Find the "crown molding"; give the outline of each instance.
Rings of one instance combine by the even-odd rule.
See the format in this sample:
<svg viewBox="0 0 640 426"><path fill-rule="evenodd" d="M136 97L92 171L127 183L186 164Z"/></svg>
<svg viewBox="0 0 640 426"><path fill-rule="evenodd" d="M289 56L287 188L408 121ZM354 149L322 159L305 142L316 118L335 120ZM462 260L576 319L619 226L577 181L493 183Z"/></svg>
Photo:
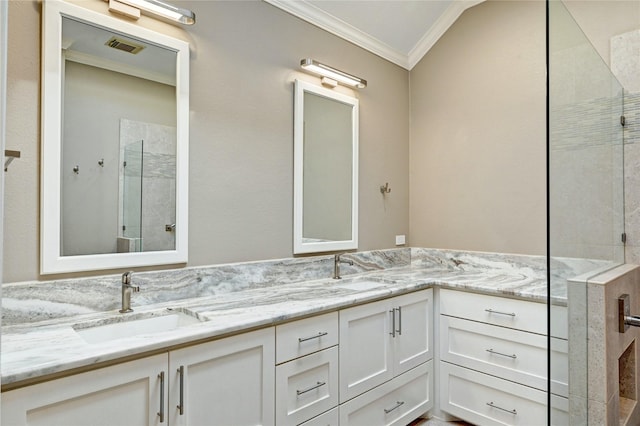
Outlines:
<svg viewBox="0 0 640 426"><path fill-rule="evenodd" d="M456 21L465 10L478 4L485 0L454 0L451 4L424 36L418 42L411 50L408 55L407 60L408 65L407 69L411 70L436 43L441 37Z"/></svg>
<svg viewBox="0 0 640 426"><path fill-rule="evenodd" d="M377 39L328 13L317 7L303 0L263 0L266 2L348 41L373 53L395 64L407 69L409 64L407 55L389 46Z"/></svg>
<svg viewBox="0 0 640 426"><path fill-rule="evenodd" d="M328 13L304 0L263 0L268 3L350 42L408 70L412 69L435 44L438 40L465 10L480 3L485 0L454 0L445 12L411 50L408 54L393 48L379 40Z"/></svg>

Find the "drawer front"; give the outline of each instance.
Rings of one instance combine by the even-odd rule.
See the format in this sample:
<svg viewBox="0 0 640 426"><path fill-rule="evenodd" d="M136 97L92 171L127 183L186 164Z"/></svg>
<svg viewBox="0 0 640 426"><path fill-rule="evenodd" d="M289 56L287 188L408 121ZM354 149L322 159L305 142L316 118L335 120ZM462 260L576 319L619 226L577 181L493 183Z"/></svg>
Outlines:
<svg viewBox="0 0 640 426"><path fill-rule="evenodd" d="M329 313L276 326L276 363L279 364L338 344L338 312Z"/></svg>
<svg viewBox="0 0 640 426"><path fill-rule="evenodd" d="M352 425L356 426L369 425L405 425L433 408L433 361L429 361L345 403L340 406L340 426Z"/></svg>
<svg viewBox="0 0 640 426"><path fill-rule="evenodd" d="M545 425L547 418L547 397L545 392L447 363L440 362L440 398L442 410L463 420L480 425ZM566 413L568 406L566 398L554 396L552 400L552 408L554 412L554 418L560 419L562 413Z"/></svg>
<svg viewBox="0 0 640 426"><path fill-rule="evenodd" d="M442 360L546 391L547 387L547 336L540 335L447 316L440 316L440 352ZM553 383L552 392L564 396L568 396L568 341L552 338L553 364L556 368L552 367Z"/></svg>
<svg viewBox="0 0 640 426"><path fill-rule="evenodd" d="M333 409L309 420L301 424L300 426L339 426L339 411L337 407Z"/></svg>
<svg viewBox="0 0 640 426"><path fill-rule="evenodd" d="M338 347L334 347L276 366L276 425L297 425L332 408L336 407L338 403Z"/></svg>
<svg viewBox="0 0 640 426"><path fill-rule="evenodd" d="M547 304L465 292L440 289L440 313L446 315L507 327L540 334L547 334ZM566 321L554 321L554 329L551 334L555 337L567 338ZM554 306L553 315L560 317L563 313L566 319L566 307Z"/></svg>

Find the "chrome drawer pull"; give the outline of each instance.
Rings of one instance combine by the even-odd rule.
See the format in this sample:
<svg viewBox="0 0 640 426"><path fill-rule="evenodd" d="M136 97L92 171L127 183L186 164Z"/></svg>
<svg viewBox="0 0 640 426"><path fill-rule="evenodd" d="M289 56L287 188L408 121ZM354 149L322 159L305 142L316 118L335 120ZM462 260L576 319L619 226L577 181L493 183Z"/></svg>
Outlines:
<svg viewBox="0 0 640 426"><path fill-rule="evenodd" d="M384 409L385 414L388 414L395 410L404 404L404 401L397 401L396 405L393 407L389 409Z"/></svg>
<svg viewBox="0 0 640 426"><path fill-rule="evenodd" d="M164 422L164 396L165 378L165 374L163 370L158 376L160 380L160 409L158 413L157 414L159 417L159 422L162 423Z"/></svg>
<svg viewBox="0 0 640 426"><path fill-rule="evenodd" d="M299 396L303 394L307 393L311 391L319 388L327 384L325 383L327 382L317 382L317 384L310 387L306 389L302 390L296 390L297 395Z"/></svg>
<svg viewBox="0 0 640 426"><path fill-rule="evenodd" d="M514 359L517 359L517 355L516 354L510 355L502 353L495 351L492 349L486 349L486 352L488 352L492 354L498 355Z"/></svg>
<svg viewBox="0 0 640 426"><path fill-rule="evenodd" d="M500 407L496 405L492 402L489 402L485 404L493 408L495 408L508 413L515 415L517 415L517 413L516 409L510 410L503 408Z"/></svg>
<svg viewBox="0 0 640 426"><path fill-rule="evenodd" d="M388 312L391 313L392 323L391 330L393 330L389 333L394 339L396 336L396 318L395 314L396 308L394 308Z"/></svg>
<svg viewBox="0 0 640 426"><path fill-rule="evenodd" d="M179 374L179 393L180 391L179 400L179 404L177 407L181 416L184 414L184 366L180 366L177 370Z"/></svg>
<svg viewBox="0 0 640 426"><path fill-rule="evenodd" d="M300 338L298 339L299 343L315 339L328 335L328 332L319 332L318 334L313 336L304 338Z"/></svg>
<svg viewBox="0 0 640 426"><path fill-rule="evenodd" d="M487 312L491 314L507 315L508 316L515 317L516 315L516 313L510 313L506 312L496 311L492 309L485 309L485 312Z"/></svg>
<svg viewBox="0 0 640 426"><path fill-rule="evenodd" d="M397 308L398 314L398 329L396 330L399 336L400 335L402 334L402 316L401 307L399 307Z"/></svg>

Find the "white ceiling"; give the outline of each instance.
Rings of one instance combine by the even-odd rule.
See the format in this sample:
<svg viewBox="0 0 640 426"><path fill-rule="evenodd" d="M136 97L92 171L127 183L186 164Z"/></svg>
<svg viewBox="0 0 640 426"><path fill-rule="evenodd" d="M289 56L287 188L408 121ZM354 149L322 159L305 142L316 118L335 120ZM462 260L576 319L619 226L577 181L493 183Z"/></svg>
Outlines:
<svg viewBox="0 0 640 426"><path fill-rule="evenodd" d="M264 0L269 3L372 52L398 65L410 70L428 51L465 10L484 0Z"/></svg>

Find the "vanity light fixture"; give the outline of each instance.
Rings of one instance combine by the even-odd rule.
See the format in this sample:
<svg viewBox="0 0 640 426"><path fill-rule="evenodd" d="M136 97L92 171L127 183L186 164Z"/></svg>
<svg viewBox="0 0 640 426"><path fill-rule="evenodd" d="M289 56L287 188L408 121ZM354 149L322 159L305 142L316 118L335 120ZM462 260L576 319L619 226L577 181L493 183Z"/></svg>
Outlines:
<svg viewBox="0 0 640 426"><path fill-rule="evenodd" d="M344 72L318 62L309 58L301 60L300 64L303 69L310 72L327 78L342 84L356 88L365 88L367 84L366 80Z"/></svg>
<svg viewBox="0 0 640 426"><path fill-rule="evenodd" d="M158 0L108 0L109 4L109 10L137 19L137 17L129 13L125 13L121 5L122 4L144 11L151 14L157 15L166 19L178 22L187 25L193 25L195 22L195 13L188 9L180 8L165 2Z"/></svg>

